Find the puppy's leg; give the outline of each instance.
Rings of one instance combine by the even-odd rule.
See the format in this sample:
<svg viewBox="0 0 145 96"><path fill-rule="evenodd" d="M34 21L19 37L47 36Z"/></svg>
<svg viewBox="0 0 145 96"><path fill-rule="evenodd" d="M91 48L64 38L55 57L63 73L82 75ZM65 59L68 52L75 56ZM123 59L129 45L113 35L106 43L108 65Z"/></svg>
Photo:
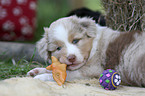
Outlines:
<svg viewBox="0 0 145 96"><path fill-rule="evenodd" d="M52 71L50 71L45 68L35 68L31 70L26 74L29 76L36 76L33 78L38 79L45 81L53 81ZM82 73L77 70L75 71L67 71L67 75L66 79L67 81L71 81L77 79L87 79L88 77L83 75Z"/></svg>
<svg viewBox="0 0 145 96"><path fill-rule="evenodd" d="M51 73L51 71L50 71L45 68L35 68L31 70L27 73L27 76L35 76L39 74L47 73Z"/></svg>
<svg viewBox="0 0 145 96"><path fill-rule="evenodd" d="M88 78L84 76L80 73L82 72L76 71L67 71L67 74L66 81L71 81L77 79L85 79ZM44 81L54 81L53 77L52 72L50 73L46 73L38 75L35 76L34 79L38 79Z"/></svg>
<svg viewBox="0 0 145 96"><path fill-rule="evenodd" d="M37 75L33 78L35 79L38 79L44 81L54 81L52 73L45 73L43 74Z"/></svg>

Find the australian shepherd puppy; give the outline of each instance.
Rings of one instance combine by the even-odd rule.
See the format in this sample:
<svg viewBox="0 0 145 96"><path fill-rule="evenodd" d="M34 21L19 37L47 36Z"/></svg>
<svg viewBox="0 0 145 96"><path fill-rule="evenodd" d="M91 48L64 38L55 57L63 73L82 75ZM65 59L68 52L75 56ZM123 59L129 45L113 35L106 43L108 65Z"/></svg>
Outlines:
<svg viewBox="0 0 145 96"><path fill-rule="evenodd" d="M37 42L37 48L40 55L42 57L46 60L50 60L50 56L54 56L58 58L61 63L63 63L67 64L67 80L80 79L86 79L98 77L105 69L113 69L117 71L121 76L122 82L125 84L135 86L145 86L145 32L134 31L130 32L123 32L115 31L107 27L102 27L95 23L92 19L84 17L85 18L79 18L75 16L71 16L71 17L62 18L52 23L49 28L45 27L44 30L45 32L42 39L41 40ZM52 73L44 68L36 68L28 72L28 75L35 76L34 78L38 78L42 80L52 80Z"/></svg>

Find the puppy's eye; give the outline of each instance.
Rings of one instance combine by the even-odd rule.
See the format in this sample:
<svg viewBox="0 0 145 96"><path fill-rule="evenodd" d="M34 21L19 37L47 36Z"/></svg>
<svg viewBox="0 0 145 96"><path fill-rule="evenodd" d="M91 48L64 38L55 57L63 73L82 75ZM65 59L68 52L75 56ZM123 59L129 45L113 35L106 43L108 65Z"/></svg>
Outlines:
<svg viewBox="0 0 145 96"><path fill-rule="evenodd" d="M87 35L87 38L91 38L91 36Z"/></svg>
<svg viewBox="0 0 145 96"><path fill-rule="evenodd" d="M57 47L57 49L58 51L62 49L62 47Z"/></svg>
<svg viewBox="0 0 145 96"><path fill-rule="evenodd" d="M80 39L75 39L71 42L74 44L77 44L78 43Z"/></svg>

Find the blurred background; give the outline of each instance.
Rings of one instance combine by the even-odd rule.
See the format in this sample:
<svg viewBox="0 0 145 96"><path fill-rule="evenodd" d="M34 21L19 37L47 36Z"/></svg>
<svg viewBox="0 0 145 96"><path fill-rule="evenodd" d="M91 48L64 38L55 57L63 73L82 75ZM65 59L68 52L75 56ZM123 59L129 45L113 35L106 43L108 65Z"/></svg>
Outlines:
<svg viewBox="0 0 145 96"><path fill-rule="evenodd" d="M34 42L40 39L44 31L43 32L43 27L48 26L54 21L60 18L64 17L71 11L75 9L85 7L95 11L99 11L103 13L104 13L103 7L102 6L100 0L38 0L37 5L38 5L37 8L37 27L34 38Z"/></svg>
<svg viewBox="0 0 145 96"><path fill-rule="evenodd" d="M0 13L1 11L0 18L0 40L5 41L15 41L19 42L22 41L28 43L34 43L39 40L44 32L43 29L43 27L49 27L50 24L54 21L60 18L67 16L67 14L73 10L80 8L85 7L93 11L100 11L101 13L105 13L101 4L101 0L0 0Z"/></svg>

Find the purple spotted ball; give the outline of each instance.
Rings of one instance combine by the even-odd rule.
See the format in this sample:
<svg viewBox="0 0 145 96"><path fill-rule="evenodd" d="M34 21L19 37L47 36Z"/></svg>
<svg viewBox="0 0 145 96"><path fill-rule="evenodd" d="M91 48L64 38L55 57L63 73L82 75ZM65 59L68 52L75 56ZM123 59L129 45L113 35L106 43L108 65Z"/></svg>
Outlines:
<svg viewBox="0 0 145 96"><path fill-rule="evenodd" d="M100 84L102 87L103 88L107 90L114 90L118 87L116 86L119 86L121 82L121 78L117 72L114 70L108 69L104 71L100 76L99 80Z"/></svg>

